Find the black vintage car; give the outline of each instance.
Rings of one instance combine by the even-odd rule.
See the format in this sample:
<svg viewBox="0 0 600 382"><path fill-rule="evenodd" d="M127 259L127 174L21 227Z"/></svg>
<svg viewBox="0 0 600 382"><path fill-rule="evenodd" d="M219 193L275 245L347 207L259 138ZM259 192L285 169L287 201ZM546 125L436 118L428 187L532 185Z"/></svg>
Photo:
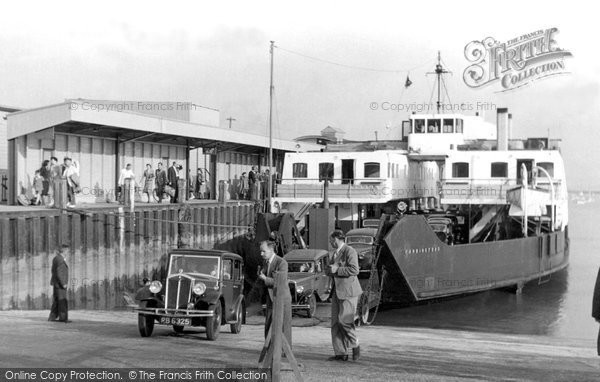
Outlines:
<svg viewBox="0 0 600 382"><path fill-rule="evenodd" d="M139 303L138 312L138 327L142 337L151 336L155 324L171 325L176 332L182 332L185 327L205 327L208 340L217 339L222 324L230 324L231 333L240 333L245 316L245 306L243 294L244 279L243 274L243 260L239 255L224 251L195 249L179 249L169 252L166 279L151 281L137 292L136 299Z"/></svg>
<svg viewBox="0 0 600 382"><path fill-rule="evenodd" d="M308 317L313 317L316 311L317 301L324 301L328 298L331 291L331 282L330 277L325 274L325 269L328 259L328 251L317 249L297 249L289 252L284 257L288 264L288 273L289 285L292 298L292 311L305 311Z"/></svg>

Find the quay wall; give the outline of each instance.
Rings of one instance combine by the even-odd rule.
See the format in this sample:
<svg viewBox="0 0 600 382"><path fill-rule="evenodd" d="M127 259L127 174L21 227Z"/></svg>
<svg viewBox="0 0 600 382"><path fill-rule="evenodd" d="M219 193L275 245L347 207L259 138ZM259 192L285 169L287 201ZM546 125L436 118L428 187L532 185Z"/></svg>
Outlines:
<svg viewBox="0 0 600 382"><path fill-rule="evenodd" d="M52 296L50 283L52 259L64 243L70 247L68 255L69 277L68 295L70 309L111 309L124 306L123 292L136 292L141 285L144 277L151 277L160 267L168 250L177 247L179 236L178 226L180 205L174 204L136 206L134 212L113 207L94 208L73 212L50 209L37 209L29 211L0 212L0 310L17 309L29 310L50 308ZM191 247L210 249L216 244L245 233L254 220L254 207L250 202L208 203L189 202L190 214L187 237Z"/></svg>

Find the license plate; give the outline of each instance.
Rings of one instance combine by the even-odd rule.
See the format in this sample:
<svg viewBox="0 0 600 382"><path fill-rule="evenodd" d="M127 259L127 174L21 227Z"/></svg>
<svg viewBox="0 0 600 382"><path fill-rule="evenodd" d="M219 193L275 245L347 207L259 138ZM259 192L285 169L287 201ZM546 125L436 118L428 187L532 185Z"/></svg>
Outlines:
<svg viewBox="0 0 600 382"><path fill-rule="evenodd" d="M185 318L165 317L164 316L159 318L159 324L164 325L190 326L191 324L191 319L189 318Z"/></svg>

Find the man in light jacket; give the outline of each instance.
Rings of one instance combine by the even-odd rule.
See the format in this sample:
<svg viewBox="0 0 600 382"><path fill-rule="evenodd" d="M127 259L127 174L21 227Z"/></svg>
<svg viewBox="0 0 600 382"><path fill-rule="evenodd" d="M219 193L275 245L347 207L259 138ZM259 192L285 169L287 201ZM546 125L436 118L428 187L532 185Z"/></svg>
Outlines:
<svg viewBox="0 0 600 382"><path fill-rule="evenodd" d="M362 293L362 289L358 280L359 269L358 256L356 250L345 244L345 234L340 230L334 230L330 236L330 242L335 251L330 255L327 273L332 279L331 304L331 332L334 355L328 360L337 361L348 361L348 350L352 348L352 359L356 361L360 356L360 348L355 329L354 319L359 297Z"/></svg>

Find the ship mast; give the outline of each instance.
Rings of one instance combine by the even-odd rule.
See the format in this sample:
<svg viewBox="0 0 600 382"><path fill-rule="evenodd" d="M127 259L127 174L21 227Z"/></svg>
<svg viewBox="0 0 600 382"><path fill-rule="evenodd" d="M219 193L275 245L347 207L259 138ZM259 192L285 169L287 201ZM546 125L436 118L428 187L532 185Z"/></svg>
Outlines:
<svg viewBox="0 0 600 382"><path fill-rule="evenodd" d="M441 104L441 89L443 83L444 89L447 95L447 89L443 79L443 75L451 72L447 70L442 66L441 59L441 54L438 50L438 60L434 72L428 72L427 74L436 74L437 92L437 100L436 104L437 114L441 113L440 112Z"/></svg>

